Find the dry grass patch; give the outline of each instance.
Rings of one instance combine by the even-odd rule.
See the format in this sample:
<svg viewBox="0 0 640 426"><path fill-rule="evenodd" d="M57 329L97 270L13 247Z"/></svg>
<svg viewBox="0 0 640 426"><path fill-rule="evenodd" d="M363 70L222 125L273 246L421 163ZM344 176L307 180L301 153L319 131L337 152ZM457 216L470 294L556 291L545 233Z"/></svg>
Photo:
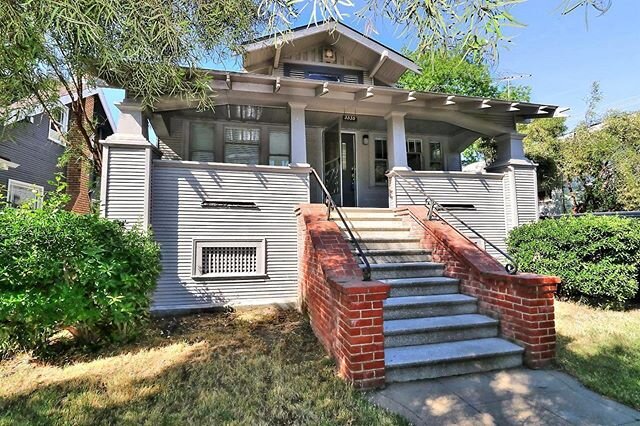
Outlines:
<svg viewBox="0 0 640 426"><path fill-rule="evenodd" d="M70 354L60 363L43 362L22 356L0 363L0 425L29 424L281 424L403 424L402 420L371 405L357 392L336 377L332 362L325 356L304 318L296 312L270 308L225 314L205 314L179 318L159 318L137 344L120 347L114 347L95 354Z"/></svg>
<svg viewBox="0 0 640 426"><path fill-rule="evenodd" d="M602 310L571 302L556 301L556 325L558 336L558 361L561 366L576 377L587 386L600 393L626 404L640 409L640 309L625 311Z"/></svg>

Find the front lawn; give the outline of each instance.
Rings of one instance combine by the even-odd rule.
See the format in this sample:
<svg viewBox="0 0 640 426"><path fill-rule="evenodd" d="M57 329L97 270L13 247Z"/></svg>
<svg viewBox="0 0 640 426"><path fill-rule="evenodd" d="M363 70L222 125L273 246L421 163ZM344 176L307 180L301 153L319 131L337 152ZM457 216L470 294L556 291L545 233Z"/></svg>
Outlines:
<svg viewBox="0 0 640 426"><path fill-rule="evenodd" d="M0 362L0 425L31 424L248 424L337 424L388 425L405 424L403 420L368 403L360 392L354 390L336 377L333 364L324 354L305 319L298 313L270 308L245 311L229 314L205 314L173 319L158 319L137 344L102 351L94 355L65 353L48 362L38 362L25 356Z"/></svg>
<svg viewBox="0 0 640 426"><path fill-rule="evenodd" d="M556 301L556 327L558 335L558 361L561 366L591 389L640 410L640 309L625 311L602 310L571 302Z"/></svg>

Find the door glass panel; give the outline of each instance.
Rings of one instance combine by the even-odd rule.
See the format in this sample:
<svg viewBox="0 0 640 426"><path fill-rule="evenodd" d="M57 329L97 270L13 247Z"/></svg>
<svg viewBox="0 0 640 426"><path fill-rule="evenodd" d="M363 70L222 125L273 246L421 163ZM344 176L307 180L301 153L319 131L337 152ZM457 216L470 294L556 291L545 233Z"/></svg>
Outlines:
<svg viewBox="0 0 640 426"><path fill-rule="evenodd" d="M385 174L388 168L387 141L386 139L375 139L374 144L375 144L374 171L374 178L376 184L386 184L387 180Z"/></svg>

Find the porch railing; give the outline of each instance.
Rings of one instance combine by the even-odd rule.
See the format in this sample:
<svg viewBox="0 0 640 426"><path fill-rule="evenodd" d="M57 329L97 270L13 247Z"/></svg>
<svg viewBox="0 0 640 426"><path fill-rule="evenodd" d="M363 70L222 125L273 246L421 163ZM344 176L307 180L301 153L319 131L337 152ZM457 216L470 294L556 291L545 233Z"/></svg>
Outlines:
<svg viewBox="0 0 640 426"><path fill-rule="evenodd" d="M345 229L355 247L358 256L362 261L364 265L363 272L363 281L371 281L371 267L368 260L343 215L343 214L319 176L317 172L313 167L310 172L317 182L322 190L324 195L324 203L327 207L327 219L330 219L332 210L335 210Z"/></svg>
<svg viewBox="0 0 640 426"><path fill-rule="evenodd" d="M446 213L451 217L476 236L481 239L499 253L507 260L504 265L506 272L512 275L518 274L518 264L513 258L482 235L448 209L428 195L424 190L420 189L420 190L425 198L425 205L428 211L427 214L427 220L433 220L433 216L434 214L441 220L463 237L473 243L473 241L466 235L462 232L441 214L438 212L442 211ZM421 223L421 222L411 211L410 214L416 222ZM403 179L408 182L408 180L400 176L396 176L394 177Z"/></svg>

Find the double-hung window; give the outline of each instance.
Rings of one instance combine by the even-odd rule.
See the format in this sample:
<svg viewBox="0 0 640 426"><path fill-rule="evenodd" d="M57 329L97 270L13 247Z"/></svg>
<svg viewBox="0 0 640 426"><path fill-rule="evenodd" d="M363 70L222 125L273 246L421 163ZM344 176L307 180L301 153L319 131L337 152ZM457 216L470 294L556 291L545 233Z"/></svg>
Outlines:
<svg viewBox="0 0 640 426"><path fill-rule="evenodd" d="M437 142L429 142L429 149L430 165L429 169L435 171L442 171L442 154L441 143Z"/></svg>
<svg viewBox="0 0 640 426"><path fill-rule="evenodd" d="M33 206L39 208L42 204L42 198L44 194L44 188L41 186L11 179L9 179L7 189L7 201L14 206L19 206L26 203L34 203Z"/></svg>
<svg viewBox="0 0 640 426"><path fill-rule="evenodd" d="M288 132L281 132L273 131L269 133L269 165L282 166L287 166L290 162L290 136Z"/></svg>
<svg viewBox="0 0 640 426"><path fill-rule="evenodd" d="M69 108L66 106L62 106L52 112L53 117L50 117L48 136L49 140L53 141L60 144L64 144L62 137L67 133L69 125Z"/></svg>
<svg viewBox="0 0 640 426"><path fill-rule="evenodd" d="M226 163L247 164L259 164L260 160L260 128L239 128L227 127L224 132L225 144L224 154Z"/></svg>
<svg viewBox="0 0 640 426"><path fill-rule="evenodd" d="M211 162L215 161L214 149L215 143L215 130L212 124L196 122L192 122L190 125L189 142L190 160L195 161Z"/></svg>
<svg viewBox="0 0 640 426"><path fill-rule="evenodd" d="M386 172L388 168L387 140L383 138L375 138L374 141L374 181L376 185L382 184L386 184Z"/></svg>
<svg viewBox="0 0 640 426"><path fill-rule="evenodd" d="M419 171L423 169L422 163L423 165L422 156L423 156L422 141L421 139L410 138L406 140L407 152L407 159L408 165L411 169L415 171Z"/></svg>

